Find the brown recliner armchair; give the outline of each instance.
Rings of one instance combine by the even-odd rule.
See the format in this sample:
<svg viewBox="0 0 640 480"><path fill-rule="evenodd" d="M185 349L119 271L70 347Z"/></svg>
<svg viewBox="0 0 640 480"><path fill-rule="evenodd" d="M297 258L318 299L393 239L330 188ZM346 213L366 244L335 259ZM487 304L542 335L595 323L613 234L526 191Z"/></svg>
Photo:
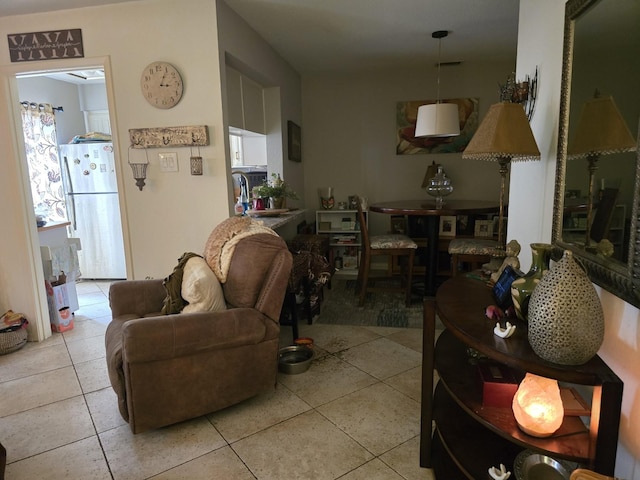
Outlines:
<svg viewBox="0 0 640 480"><path fill-rule="evenodd" d="M117 395L120 413L136 433L190 419L230 406L275 386L278 362L279 320L292 262L286 243L278 236L260 233L240 239L230 261L226 281L222 286L228 310L220 312L183 313L171 315L160 314L166 294L162 280L132 280L113 283L110 289L110 302L113 318L105 334L106 353L110 382Z"/></svg>

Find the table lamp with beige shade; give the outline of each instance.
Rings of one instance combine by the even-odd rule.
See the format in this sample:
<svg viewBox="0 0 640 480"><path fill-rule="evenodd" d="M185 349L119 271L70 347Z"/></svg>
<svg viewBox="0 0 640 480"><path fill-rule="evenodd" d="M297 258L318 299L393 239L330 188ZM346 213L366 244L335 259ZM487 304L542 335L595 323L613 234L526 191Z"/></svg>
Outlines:
<svg viewBox="0 0 640 480"><path fill-rule="evenodd" d="M611 96L600 96L597 91L595 97L584 104L581 112L575 133L567 150L567 159L573 159L586 158L589 175L587 206L587 216L585 240L585 247L589 247L591 242L591 234L594 192L594 177L598 167L597 162L601 156L632 151L636 150L636 142Z"/></svg>
<svg viewBox="0 0 640 480"><path fill-rule="evenodd" d="M540 153L522 105L508 102L501 102L492 105L462 155L463 158L467 158L492 161L498 161L501 178L499 209L498 245L504 249L506 234L504 230L504 213L506 182L510 161L533 160L539 160Z"/></svg>

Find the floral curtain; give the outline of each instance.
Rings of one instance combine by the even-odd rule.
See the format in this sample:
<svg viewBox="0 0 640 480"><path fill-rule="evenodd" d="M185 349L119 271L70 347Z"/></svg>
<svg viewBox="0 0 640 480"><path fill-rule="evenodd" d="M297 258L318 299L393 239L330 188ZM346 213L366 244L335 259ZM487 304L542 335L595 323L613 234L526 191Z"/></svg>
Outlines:
<svg viewBox="0 0 640 480"><path fill-rule="evenodd" d="M25 145L33 202L36 213L43 215L50 221L67 221L67 216L58 150L55 115L51 105L26 102L21 102L21 111Z"/></svg>

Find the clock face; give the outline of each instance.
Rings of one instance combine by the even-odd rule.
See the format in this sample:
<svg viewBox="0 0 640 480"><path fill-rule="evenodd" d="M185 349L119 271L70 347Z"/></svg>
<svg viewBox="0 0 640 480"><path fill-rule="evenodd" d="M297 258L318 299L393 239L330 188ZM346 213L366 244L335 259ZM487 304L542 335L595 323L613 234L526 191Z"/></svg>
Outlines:
<svg viewBox="0 0 640 480"><path fill-rule="evenodd" d="M148 102L155 107L165 109L171 108L179 102L182 96L183 90L183 83L180 73L171 64L164 62L155 62L148 65L144 70L141 77L141 88L143 95Z"/></svg>

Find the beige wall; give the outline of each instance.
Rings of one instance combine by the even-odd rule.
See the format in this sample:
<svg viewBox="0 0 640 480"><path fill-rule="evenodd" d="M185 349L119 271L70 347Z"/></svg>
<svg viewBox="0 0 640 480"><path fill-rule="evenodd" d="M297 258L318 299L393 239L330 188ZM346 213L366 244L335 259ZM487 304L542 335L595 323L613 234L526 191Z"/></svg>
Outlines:
<svg viewBox="0 0 640 480"><path fill-rule="evenodd" d="M531 262L530 250L525 247L535 241L550 241L551 235L557 142L561 78L564 10L564 3L556 0L520 0L520 12L517 71L519 76L531 71L537 65L540 70L539 100L535 115L531 123L542 157L540 162L518 163L512 167L510 204L512 208L509 223L508 238L515 238L524 246L520 259L526 270ZM624 389L621 424L615 475L628 480L640 479L640 401L638 390L640 383L640 317L639 310L598 287L605 315L605 339L599 354L624 382Z"/></svg>
<svg viewBox="0 0 640 480"><path fill-rule="evenodd" d="M189 0L189 9L181 2L154 0L112 6L0 19L0 34L67 28L83 28L86 57L106 62L111 65L110 107L116 123L123 184L122 202L125 208L130 277L163 276L168 273L183 250L200 249L212 226L228 215L228 201L220 70L217 54L216 13L210 0ZM443 163L454 182L454 195L463 198L495 194L498 184L497 165L463 162L458 154L395 156L395 101L434 97L434 78L431 72L365 73L344 77L316 76L304 79L302 116L293 100L281 112L281 122L298 119L304 132L303 166L288 165L297 183L304 167L305 202L311 211L318 205L316 186L333 185L339 201L356 192L374 201L423 195L420 185L430 159ZM517 72L519 78L540 67L539 101L532 126L543 157L540 162L513 165L511 177L509 236L525 246L534 241L550 241L551 231L560 82L564 2L556 0L521 0ZM70 66L61 62L40 62L29 65L11 65L5 48L0 53L0 156L3 160L0 181L3 229L0 239L0 309L14 308L35 319L47 315L41 285L43 281L40 266L31 259L38 238L19 152L20 139L15 129L15 83L10 80L17 71ZM607 324L601 355L625 382L620 440L616 475L629 480L640 479L636 458L640 458L640 396L637 391L640 382L639 311L606 291L600 291ZM179 149L180 174L171 177L159 175L157 160L151 157L148 186L140 193L135 186L126 162L128 128L206 123L210 128L212 146L200 150L205 160L205 176L190 177L187 167L189 152ZM144 65L159 59L174 62L185 78L185 96L179 105L170 111L158 111L147 105L139 92L139 75ZM504 80L514 65L484 66L461 72L443 70L442 96L480 96L482 116L496 99L495 84ZM525 269L530 263L530 254L525 247L520 258ZM374 227L387 228L383 218ZM25 215L33 223L25 224ZM290 85L295 89L295 75Z"/></svg>
<svg viewBox="0 0 640 480"><path fill-rule="evenodd" d="M442 164L454 187L450 198L498 200L500 179L497 163L463 159L461 153L396 155L396 106L398 101L436 99L437 70L426 65L417 65L415 69L376 71L337 75L329 73L303 77L303 153L305 165L305 197L307 208L311 211L320 208L317 187L333 186L335 201L346 201L348 196L355 194L367 197L370 203L388 200L429 198L421 186L428 166L433 161ZM479 97L480 119L492 104L498 102L498 83L504 84L509 74L515 70L515 57L512 62L478 64L464 63L460 66L442 68L441 73L441 98L460 97ZM390 218L383 214L371 214L370 227L374 234L387 232Z"/></svg>
<svg viewBox="0 0 640 480"><path fill-rule="evenodd" d="M82 28L85 59L10 64L7 48L0 51L0 156L6 160L0 178L0 203L13 206L3 217L3 228L12 234L0 236L0 309L12 309L24 312L31 321L30 339L41 339L50 334L36 232L27 178L22 165L22 140L14 125L18 121L16 73L106 64L107 87L117 160L128 278L163 277L170 273L178 258L186 251L201 252L212 228L231 213L229 164L227 160L227 126L224 119L224 78L220 74L227 52L248 66L264 85L270 87L268 100L277 104L277 122L270 118L270 153L283 176L301 192L303 187L303 165L285 160L286 120L301 123L300 76L232 11L224 3L211 0L144 0L109 6L0 18L0 34L45 31L61 28ZM175 126L208 125L211 145L198 150L204 161L204 175L191 177L189 170L189 147L148 150L149 164L145 189L138 191L127 161L145 161L145 151L129 151L128 132L130 128ZM183 99L171 110L159 110L149 105L140 94L140 76L145 66L156 60L170 61L181 73L185 84ZM158 153L169 151L178 153L179 172L168 174L159 171ZM221 19L216 17L220 7Z"/></svg>
<svg viewBox="0 0 640 480"><path fill-rule="evenodd" d="M185 3L168 0L145 0L110 6L78 9L35 15L0 18L0 35L5 38L8 33L45 31L60 28L82 28L85 59L78 61L51 61L10 64L7 48L0 50L0 156L5 159L0 184L0 202L13 206L3 219L4 228L12 234L3 236L0 258L0 309L12 308L24 312L30 320L46 318L46 304L43 300L43 281L38 262L32 260L32 253L37 251L37 238L26 178L22 170L20 137L13 126L17 96L14 75L24 71L106 63L109 77L107 82L120 180L120 197L123 216L129 278L165 277L184 251L201 251L213 226L229 215L225 154L215 4L208 0L188 0L189 8L185 8ZM212 145L199 149L204 161L204 176L191 176L188 169L190 152L188 148L150 150L147 185L141 193L136 187L127 161L129 128L175 126L208 125ZM149 105L140 94L140 75L146 65L157 60L172 62L182 74L185 85L184 96L177 106L169 110L159 110ZM157 153L175 150L178 154L179 172L171 175L160 173ZM42 338L48 334L46 321L41 332L30 331L32 338ZM132 161L146 157L140 150L131 153Z"/></svg>
<svg viewBox="0 0 640 480"><path fill-rule="evenodd" d="M290 207L304 207L304 200L302 196L306 163L297 163L287 159L287 121L291 120L298 125L302 125L301 102L300 90L301 86L300 75L289 65L240 17L221 0L217 0L218 29L221 69L224 73L225 62L264 87L265 97L265 110L267 133L267 143L268 169L269 173L278 173L289 183L295 191L300 193L301 200L287 202ZM222 78L222 86L226 92L226 78Z"/></svg>

